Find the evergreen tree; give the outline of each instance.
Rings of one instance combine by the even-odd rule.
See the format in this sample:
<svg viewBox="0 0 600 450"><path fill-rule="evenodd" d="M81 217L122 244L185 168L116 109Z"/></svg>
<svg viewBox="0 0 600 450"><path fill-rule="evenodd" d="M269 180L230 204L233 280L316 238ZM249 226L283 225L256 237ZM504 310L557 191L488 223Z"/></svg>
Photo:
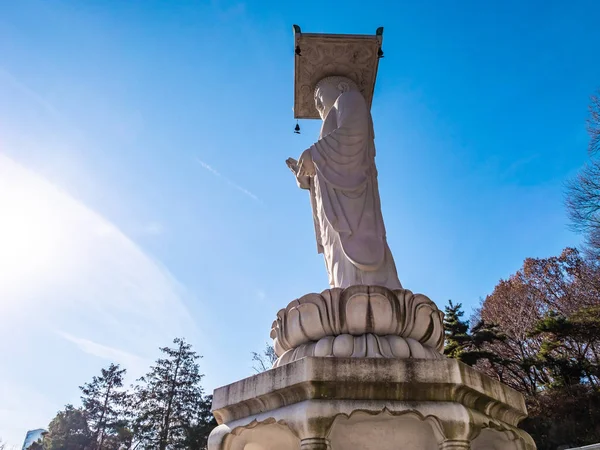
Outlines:
<svg viewBox="0 0 600 450"><path fill-rule="evenodd" d="M147 374L139 379L134 394L134 417L133 427L135 438L143 448L156 448L160 450L186 448L191 448L189 442L206 420L206 402L200 382L202 378L197 361L200 357L185 340L177 338L174 342L175 348L164 347L160 349L164 354L165 358L159 358Z"/></svg>
<svg viewBox="0 0 600 450"><path fill-rule="evenodd" d="M194 425L186 427L184 447L188 450L203 450L207 449L207 445L209 434L217 425L217 423L211 411L212 401L212 395L206 395L201 404L198 421Z"/></svg>
<svg viewBox="0 0 600 450"><path fill-rule="evenodd" d="M94 376L91 382L79 387L83 394L81 398L86 419L92 435L92 450L108 449L120 446L120 437L124 435L123 430L126 426L126 421L124 417L124 411L128 394L123 389L123 378L127 369L121 369L119 365L112 364L106 369L101 369L101 376Z"/></svg>
<svg viewBox="0 0 600 450"><path fill-rule="evenodd" d="M470 336L468 335L469 323L470 322L461 320L464 313L461 309L462 305L461 303L453 304L452 300L448 300L448 304L445 308L444 324L445 336L445 342L444 355L454 358L459 359L461 355L465 350L470 341Z"/></svg>
<svg viewBox="0 0 600 450"><path fill-rule="evenodd" d="M47 450L88 450L92 441L92 434L89 429L87 421L83 409L75 408L71 405L66 405L65 410L58 412L56 416L50 423L48 427L48 431L43 438L43 447Z"/></svg>
<svg viewBox="0 0 600 450"><path fill-rule="evenodd" d="M544 340L538 353L538 365L545 368L550 374L550 382L545 386L552 388L569 388L573 386L582 384L600 391L600 362L597 355L600 348L600 306L582 308L569 315L563 315L551 310L540 320L536 324L531 336L543 336Z"/></svg>
<svg viewBox="0 0 600 450"><path fill-rule="evenodd" d="M469 331L469 321L465 321L461 319L464 314L461 303L454 304L450 299L445 309L444 323L445 337L445 342L444 355L457 359L470 366L474 366L480 361L484 361L489 365L507 363L495 353L486 349L491 344L503 341L504 337L498 327L492 324L487 324L484 320L479 320L475 326Z"/></svg>
<svg viewBox="0 0 600 450"><path fill-rule="evenodd" d="M469 342L460 354L459 359L466 364L470 366L475 366L478 362L483 361L489 366L505 365L513 363L510 359L504 359L494 351L488 350L492 344L501 345L506 338L499 327L494 324L489 324L480 319L471 329L469 335Z"/></svg>

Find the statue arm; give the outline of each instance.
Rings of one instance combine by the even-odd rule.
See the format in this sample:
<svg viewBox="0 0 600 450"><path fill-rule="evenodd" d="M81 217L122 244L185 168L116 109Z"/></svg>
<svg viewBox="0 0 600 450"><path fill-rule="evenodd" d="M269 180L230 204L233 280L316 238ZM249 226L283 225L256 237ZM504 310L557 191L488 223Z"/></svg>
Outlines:
<svg viewBox="0 0 600 450"><path fill-rule="evenodd" d="M335 114L336 128L321 138L309 148L312 159L317 166L321 168L329 164L349 164L355 157L354 153L357 146L361 146L365 138L369 137L370 115L366 103L360 92L348 92L339 97L329 114Z"/></svg>
<svg viewBox="0 0 600 450"><path fill-rule="evenodd" d="M309 176L305 176L297 175L296 178L297 184L299 188L303 189L310 190L310 178Z"/></svg>

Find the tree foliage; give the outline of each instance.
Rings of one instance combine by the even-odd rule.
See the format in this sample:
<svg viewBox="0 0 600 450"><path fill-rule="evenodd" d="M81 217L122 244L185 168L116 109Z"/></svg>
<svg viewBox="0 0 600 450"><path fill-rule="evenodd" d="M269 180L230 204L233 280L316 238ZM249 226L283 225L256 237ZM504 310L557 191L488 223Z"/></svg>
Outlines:
<svg viewBox="0 0 600 450"><path fill-rule="evenodd" d="M496 340L487 347L500 357L494 361L487 361L485 369L510 386L533 397L543 390L556 384L564 384L564 377L576 377L565 384L597 383L597 376L584 367L592 366L597 367L600 362L598 358L600 348L590 324L585 321L594 317L588 314L600 305L600 273L596 264L583 258L577 250L568 247L557 257L541 259L528 258L524 263L523 268L507 280L502 280L485 300L480 311L480 318L488 323L495 323L504 333L504 340ZM572 373L568 375L569 368L580 371L581 376ZM586 327L592 332L591 336L584 333Z"/></svg>
<svg viewBox="0 0 600 450"><path fill-rule="evenodd" d="M449 355L475 365L480 370L519 391L525 395L530 416L522 425L534 437L540 450L553 450L562 445L577 446L600 442L600 397L600 271L597 260L583 257L576 249L567 248L559 256L542 259L527 258L518 272L505 280L501 280L490 295L486 297L473 321L477 324L464 336L459 332L461 344L458 348L450 339ZM450 318L446 320L447 336L465 328L453 324L461 316L450 310Z"/></svg>
<svg viewBox="0 0 600 450"><path fill-rule="evenodd" d="M600 256L600 93L591 96L587 126L589 137L588 152L591 160L585 165L577 176L567 184L566 205L573 229L582 233L586 236L588 248L593 255Z"/></svg>
<svg viewBox="0 0 600 450"><path fill-rule="evenodd" d="M468 334L469 322L461 319L464 314L461 303L453 304L452 300L449 300L448 304L445 308L444 322L445 336L445 345L444 354L450 357L459 359L471 337Z"/></svg>
<svg viewBox="0 0 600 450"><path fill-rule="evenodd" d="M133 427L136 438L143 448L173 449L188 448L191 438L198 435L206 418L206 401L200 382L203 376L199 371L198 361L199 357L185 340L177 338L174 342L174 348L165 347L160 349L164 354L165 358L159 358L147 374L139 379L134 394L134 416Z"/></svg>
<svg viewBox="0 0 600 450"><path fill-rule="evenodd" d="M588 146L588 150L591 155L594 155L600 153L600 90L599 92L590 97L589 114L587 122L587 130L590 137L590 141Z"/></svg>
<svg viewBox="0 0 600 450"><path fill-rule="evenodd" d="M82 407L78 409L68 404L51 422L41 442L35 444L33 448L40 450L96 450L175 449L206 450L209 433L217 425L211 411L212 396L204 396L200 382L202 378L197 361L200 357L192 350L192 346L181 339L174 339L175 348L160 348L165 357L159 358L146 375L139 379L132 393L123 388L123 377L127 371L116 364L112 364L89 382L80 387L82 394Z"/></svg>
<svg viewBox="0 0 600 450"><path fill-rule="evenodd" d="M256 352L252 352L252 361L254 362L253 369L258 373L263 372L272 368L277 359L273 345L266 343L265 348L261 353Z"/></svg>
<svg viewBox="0 0 600 450"><path fill-rule="evenodd" d="M185 428L184 448L191 450L205 450L207 447L209 433L218 425L211 411L212 401L212 395L207 395L201 401L198 419L191 424L188 424Z"/></svg>
<svg viewBox="0 0 600 450"><path fill-rule="evenodd" d="M56 416L50 423L48 427L48 432L44 435L43 442L44 449L49 450L88 450L92 442L92 435L87 422L84 411L80 408L75 408L71 405L66 405L64 410L58 412Z"/></svg>
<svg viewBox="0 0 600 450"><path fill-rule="evenodd" d="M101 369L101 375L93 377L92 381L80 387L83 394L81 398L86 419L92 435L92 450L109 449L117 449L123 446L130 447L131 435L127 429L127 421L124 414L127 402L128 394L123 388L123 378L127 369L121 369L119 365L111 364L107 369Z"/></svg>
<svg viewBox="0 0 600 450"><path fill-rule="evenodd" d="M496 326L490 326L481 320L469 331L469 321L462 320L464 313L461 303L454 304L450 299L445 309L444 320L445 342L444 355L457 359L471 366L483 359L490 361L494 360L498 357L484 348L485 344L497 341L501 341L503 337Z"/></svg>

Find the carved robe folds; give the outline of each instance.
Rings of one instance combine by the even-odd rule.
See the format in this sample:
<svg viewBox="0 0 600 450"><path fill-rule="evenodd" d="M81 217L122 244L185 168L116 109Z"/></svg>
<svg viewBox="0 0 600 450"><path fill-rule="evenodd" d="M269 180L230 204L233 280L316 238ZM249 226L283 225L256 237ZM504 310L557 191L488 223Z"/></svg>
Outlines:
<svg viewBox="0 0 600 450"><path fill-rule="evenodd" d="M331 287L345 288L354 285L378 285L393 289L401 289L392 255L387 243L378 190L373 127L370 113L362 94L356 90L342 93L323 122L320 138L309 150L316 167L316 174L309 185L319 253L324 254Z"/></svg>

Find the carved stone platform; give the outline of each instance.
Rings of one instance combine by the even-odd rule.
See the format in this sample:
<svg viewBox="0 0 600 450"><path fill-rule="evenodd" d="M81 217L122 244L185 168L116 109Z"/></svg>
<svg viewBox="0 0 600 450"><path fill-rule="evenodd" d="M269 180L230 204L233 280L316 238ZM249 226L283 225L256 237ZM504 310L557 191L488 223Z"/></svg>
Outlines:
<svg viewBox="0 0 600 450"><path fill-rule="evenodd" d="M457 361L449 359L333 358L306 357L218 389L214 391L213 412L219 425L209 436L208 450L282 450L286 449L353 450L435 450L439 449L508 450L535 450L535 445L530 436L516 426L527 414L521 394Z"/></svg>

